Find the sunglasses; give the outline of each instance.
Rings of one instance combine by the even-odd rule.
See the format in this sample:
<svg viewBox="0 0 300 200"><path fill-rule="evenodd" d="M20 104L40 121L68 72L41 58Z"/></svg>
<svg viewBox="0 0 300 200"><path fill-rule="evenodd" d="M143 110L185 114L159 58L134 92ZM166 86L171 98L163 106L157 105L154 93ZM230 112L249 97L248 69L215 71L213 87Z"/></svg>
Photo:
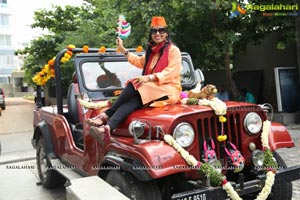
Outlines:
<svg viewBox="0 0 300 200"><path fill-rule="evenodd" d="M151 28L150 32L152 33L150 34L156 34L158 32L161 34L163 34L167 32L167 28L162 28L154 29L156 28Z"/></svg>

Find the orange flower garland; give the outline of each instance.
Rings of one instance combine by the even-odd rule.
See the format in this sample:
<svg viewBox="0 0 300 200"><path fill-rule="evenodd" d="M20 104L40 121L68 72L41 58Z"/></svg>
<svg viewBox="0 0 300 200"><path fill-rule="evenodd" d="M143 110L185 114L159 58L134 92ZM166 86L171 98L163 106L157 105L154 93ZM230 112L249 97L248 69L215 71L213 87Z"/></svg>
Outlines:
<svg viewBox="0 0 300 200"><path fill-rule="evenodd" d="M48 80L55 77L55 73L54 68L55 57L54 57L48 61L46 65L45 64L41 71L36 74L32 79L32 81L38 85L45 85ZM75 45L71 45L71 44L67 46L67 50L64 55L61 59L61 62L64 63L68 62L73 55L73 53L72 51L75 47Z"/></svg>
<svg viewBox="0 0 300 200"><path fill-rule="evenodd" d="M143 51L143 47L141 46L139 46L136 48L136 52L142 52Z"/></svg>
<svg viewBox="0 0 300 200"><path fill-rule="evenodd" d="M105 46L102 46L100 47L98 52L101 53L105 53L106 51L106 50Z"/></svg>
<svg viewBox="0 0 300 200"><path fill-rule="evenodd" d="M43 66L42 70L35 75L32 79L32 81L38 85L45 85L48 80L55 77L55 73L54 68L55 57L54 57L48 61L46 65ZM64 54L60 61L61 63L65 63L69 61L73 55L73 50L75 47L76 46L71 44L67 46L67 50ZM85 44L82 48L82 52L84 53L88 53L89 51L89 47L86 45ZM105 53L106 51L106 50L105 46L101 46L98 51L98 53ZM142 46L138 46L136 49L137 53L138 52L144 51L143 50ZM120 52L121 51L117 49L116 52Z"/></svg>
<svg viewBox="0 0 300 200"><path fill-rule="evenodd" d="M90 48L86 45L84 45L83 48L83 53L88 53L89 49Z"/></svg>

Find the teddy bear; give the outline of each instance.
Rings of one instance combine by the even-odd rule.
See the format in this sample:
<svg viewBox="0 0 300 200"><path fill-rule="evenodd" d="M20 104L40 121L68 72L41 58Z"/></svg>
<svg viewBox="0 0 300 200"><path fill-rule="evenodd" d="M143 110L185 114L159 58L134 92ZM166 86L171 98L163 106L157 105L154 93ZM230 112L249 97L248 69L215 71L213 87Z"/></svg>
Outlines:
<svg viewBox="0 0 300 200"><path fill-rule="evenodd" d="M188 92L188 98L204 99L205 98L211 100L217 92L216 86L211 84L207 84L207 85L203 87L203 88L199 90L193 89L189 91Z"/></svg>

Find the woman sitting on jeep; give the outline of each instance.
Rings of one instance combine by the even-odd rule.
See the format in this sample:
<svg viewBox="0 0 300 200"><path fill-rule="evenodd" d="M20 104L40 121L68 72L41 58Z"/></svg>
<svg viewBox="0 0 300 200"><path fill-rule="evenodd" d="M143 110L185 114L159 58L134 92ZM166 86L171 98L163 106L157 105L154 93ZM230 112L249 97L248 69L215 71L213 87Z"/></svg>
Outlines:
<svg viewBox="0 0 300 200"><path fill-rule="evenodd" d="M115 129L126 117L134 111L154 101L163 100L167 103L172 104L178 102L180 98L181 86L180 72L182 67L182 63L181 54L179 48L173 44L169 38L169 34L164 17L153 17L150 30L148 44L146 52L143 56L138 56L132 53L129 53L123 45L123 41L118 37L116 39L116 43L119 50L127 57L129 62L135 66L143 69L142 76L129 80L128 81L126 86L115 103L109 109L95 117L88 120L87 122L90 126L90 134L102 144L109 142L111 130Z"/></svg>

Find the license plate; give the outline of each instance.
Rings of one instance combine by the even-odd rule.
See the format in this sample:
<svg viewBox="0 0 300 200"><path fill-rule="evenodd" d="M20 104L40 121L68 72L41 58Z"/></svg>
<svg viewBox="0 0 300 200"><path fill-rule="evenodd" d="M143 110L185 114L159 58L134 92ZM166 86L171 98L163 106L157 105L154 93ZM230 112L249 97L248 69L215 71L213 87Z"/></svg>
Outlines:
<svg viewBox="0 0 300 200"><path fill-rule="evenodd" d="M177 200L207 200L207 196L206 193L203 193L199 194L192 194L187 196L181 197L174 198Z"/></svg>

